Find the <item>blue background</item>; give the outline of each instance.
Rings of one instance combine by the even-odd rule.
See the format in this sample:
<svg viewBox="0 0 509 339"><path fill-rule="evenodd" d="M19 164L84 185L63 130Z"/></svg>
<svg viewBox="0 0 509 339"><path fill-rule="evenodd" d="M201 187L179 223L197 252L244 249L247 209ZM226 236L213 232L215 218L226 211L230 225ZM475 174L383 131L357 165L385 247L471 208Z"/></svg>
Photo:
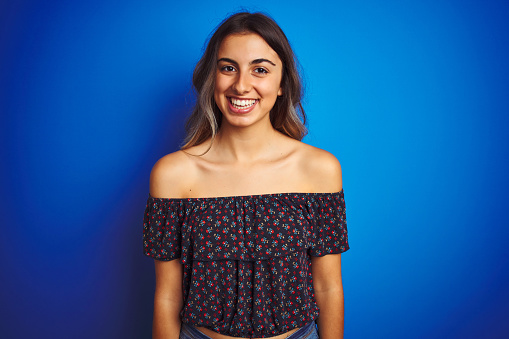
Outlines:
<svg viewBox="0 0 509 339"><path fill-rule="evenodd" d="M509 3L505 1L288 1L244 1L245 8L269 12L286 32L303 67L307 91L305 105L311 130L305 141L334 153L342 163L351 249L342 257L346 307L345 338L509 338L508 202L509 120ZM186 114L192 106L191 75L209 33L230 12L240 9L238 1L196 1L190 3L163 1L69 1L3 0L0 5L0 140L1 144L0 329L1 338L146 338L150 337L154 283L153 262L142 255L141 224L151 167L158 158L179 148Z"/></svg>

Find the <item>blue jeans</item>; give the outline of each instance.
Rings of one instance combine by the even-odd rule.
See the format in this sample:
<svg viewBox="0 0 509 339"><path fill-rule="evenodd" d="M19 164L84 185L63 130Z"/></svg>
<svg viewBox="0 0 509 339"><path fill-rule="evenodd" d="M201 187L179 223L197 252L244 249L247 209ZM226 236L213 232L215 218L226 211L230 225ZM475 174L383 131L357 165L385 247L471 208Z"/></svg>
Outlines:
<svg viewBox="0 0 509 339"><path fill-rule="evenodd" d="M319 339L319 337L316 328L315 322L313 321L298 330L291 335L285 339ZM180 335L179 339L211 339L210 337L204 334L195 328L186 324L182 323Z"/></svg>

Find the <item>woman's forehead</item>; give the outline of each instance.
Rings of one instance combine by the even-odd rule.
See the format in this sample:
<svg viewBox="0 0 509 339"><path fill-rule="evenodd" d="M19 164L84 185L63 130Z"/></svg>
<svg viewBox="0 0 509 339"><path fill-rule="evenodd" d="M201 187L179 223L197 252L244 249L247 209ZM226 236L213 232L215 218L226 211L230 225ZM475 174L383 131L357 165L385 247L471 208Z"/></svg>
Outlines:
<svg viewBox="0 0 509 339"><path fill-rule="evenodd" d="M273 62L280 61L278 54L272 49L262 37L255 33L241 33L239 34L232 34L227 36L221 43L218 53L218 59L223 58L229 58L239 62L242 61L250 61L261 58L272 59Z"/></svg>

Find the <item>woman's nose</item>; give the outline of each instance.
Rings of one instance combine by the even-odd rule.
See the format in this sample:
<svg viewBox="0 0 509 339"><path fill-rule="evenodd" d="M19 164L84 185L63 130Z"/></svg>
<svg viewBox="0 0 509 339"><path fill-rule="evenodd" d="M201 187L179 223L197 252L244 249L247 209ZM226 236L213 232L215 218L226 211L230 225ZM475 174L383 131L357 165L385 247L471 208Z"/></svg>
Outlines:
<svg viewBox="0 0 509 339"><path fill-rule="evenodd" d="M244 72L239 72L235 82L233 84L233 90L239 94L243 94L247 93L251 90L252 84L251 86L249 74L247 74Z"/></svg>

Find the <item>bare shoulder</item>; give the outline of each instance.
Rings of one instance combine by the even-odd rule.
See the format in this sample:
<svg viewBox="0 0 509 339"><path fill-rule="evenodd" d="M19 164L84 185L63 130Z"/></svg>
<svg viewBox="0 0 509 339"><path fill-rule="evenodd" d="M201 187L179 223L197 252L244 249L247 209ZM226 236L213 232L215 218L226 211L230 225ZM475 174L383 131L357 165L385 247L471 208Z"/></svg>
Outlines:
<svg viewBox="0 0 509 339"><path fill-rule="evenodd" d="M158 160L152 169L150 177L150 193L153 197L168 198L183 198L186 190L192 182L195 167L192 160L189 155L182 151L176 151L178 152L171 153Z"/></svg>
<svg viewBox="0 0 509 339"><path fill-rule="evenodd" d="M329 152L319 148L302 143L299 153L299 159L303 173L309 181L314 192L339 192L342 188L342 172L340 163L334 155Z"/></svg>

